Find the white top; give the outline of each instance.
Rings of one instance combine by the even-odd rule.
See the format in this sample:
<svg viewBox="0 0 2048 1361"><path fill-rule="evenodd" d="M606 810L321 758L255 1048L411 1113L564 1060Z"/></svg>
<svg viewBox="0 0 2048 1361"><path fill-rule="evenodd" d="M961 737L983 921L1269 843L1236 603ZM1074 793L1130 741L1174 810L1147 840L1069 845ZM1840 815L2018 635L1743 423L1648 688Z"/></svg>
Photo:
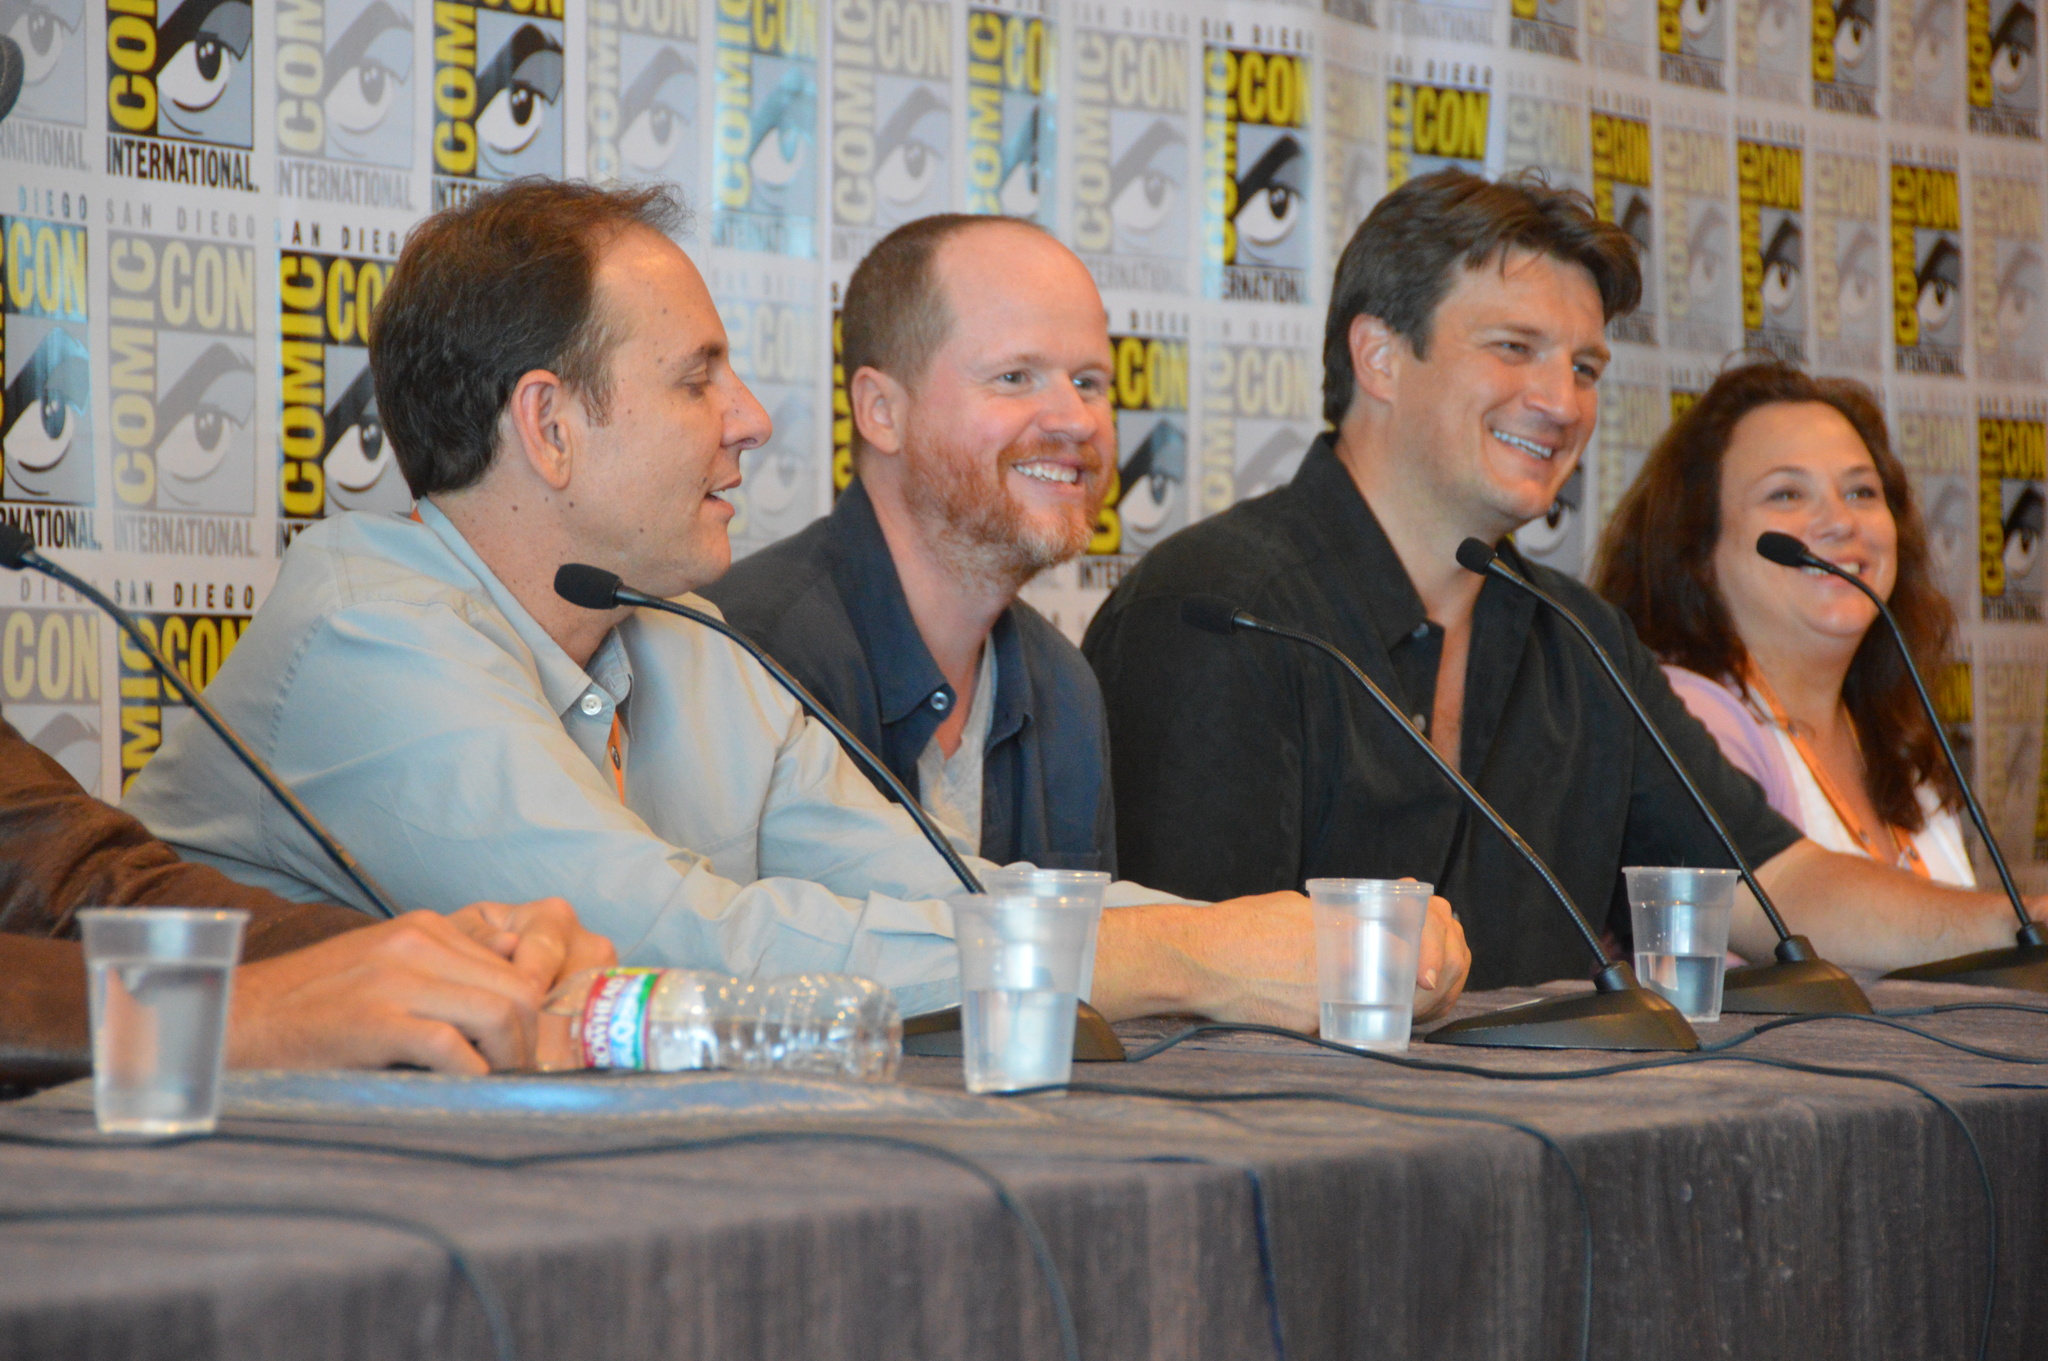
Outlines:
<svg viewBox="0 0 2048 1361"><path fill-rule="evenodd" d="M918 759L919 800L964 853L979 855L981 842L984 758L992 719L997 665L995 649L985 642L960 740L952 756L947 757L935 732Z"/></svg>
<svg viewBox="0 0 2048 1361"><path fill-rule="evenodd" d="M1771 723L1767 731L1782 753L1798 801L1800 825L1806 837L1828 850L1861 855L1866 853L1845 827L1786 733ZM1959 818L1954 811L1941 809L1932 790L1923 785L1917 792L1925 817L1922 829L1911 838L1935 882L1975 888L1975 876L1966 851Z"/></svg>

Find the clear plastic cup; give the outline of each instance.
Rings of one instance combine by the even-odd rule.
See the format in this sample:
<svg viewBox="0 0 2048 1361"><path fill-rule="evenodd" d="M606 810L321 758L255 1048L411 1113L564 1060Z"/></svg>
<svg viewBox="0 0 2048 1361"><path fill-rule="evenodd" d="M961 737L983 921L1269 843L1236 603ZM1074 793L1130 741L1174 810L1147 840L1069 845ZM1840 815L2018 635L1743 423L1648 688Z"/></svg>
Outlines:
<svg viewBox="0 0 2048 1361"><path fill-rule="evenodd" d="M1099 913L1112 876L1108 872L1020 867L991 870L980 876L987 894L1000 897L1018 893L1092 907ZM1096 935L1091 932L1082 966L1078 996L1084 1000L1092 995L1092 980L1096 959Z"/></svg>
<svg viewBox="0 0 2048 1361"><path fill-rule="evenodd" d="M1670 1000L1690 1022L1711 1022L1719 1020L1729 927L1739 872L1731 869L1627 867L1624 871L1631 911L1636 972L1640 982Z"/></svg>
<svg viewBox="0 0 2048 1361"><path fill-rule="evenodd" d="M90 909L80 912L88 970L96 1120L103 1133L157 1137L212 1131L217 1121L232 977L249 913L239 910L150 908L142 909Z"/></svg>
<svg viewBox="0 0 2048 1361"><path fill-rule="evenodd" d="M1409 1047L1420 940L1434 886L1420 882L1359 879L1316 879L1306 885L1314 910L1322 1038L1356 1048L1402 1052Z"/></svg>
<svg viewBox="0 0 2048 1361"><path fill-rule="evenodd" d="M1071 1072L1073 1040L1082 969L1093 947L1101 907L1071 898L1014 893L955 897L951 901L961 964L963 1052L967 1090L979 1094L1067 1083Z"/></svg>

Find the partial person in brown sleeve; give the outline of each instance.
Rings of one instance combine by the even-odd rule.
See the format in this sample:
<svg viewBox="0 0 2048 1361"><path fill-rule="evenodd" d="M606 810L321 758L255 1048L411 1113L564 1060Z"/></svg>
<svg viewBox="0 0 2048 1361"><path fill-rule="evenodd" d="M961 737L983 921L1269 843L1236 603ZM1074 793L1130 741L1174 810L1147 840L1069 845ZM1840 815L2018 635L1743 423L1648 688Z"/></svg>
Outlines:
<svg viewBox="0 0 2048 1361"><path fill-rule="evenodd" d="M449 915L421 911L381 923L349 908L293 902L180 859L132 818L89 795L61 766L0 719L0 1096L82 1076L91 1069L86 977L76 913L82 908L160 906L239 908L251 912L233 994L227 1061L237 1067L378 1067L403 1062L450 1072L477 1073L531 1063L539 1004L548 989L568 973L615 962L611 943L583 929L567 903L553 898L516 906L481 902Z"/></svg>

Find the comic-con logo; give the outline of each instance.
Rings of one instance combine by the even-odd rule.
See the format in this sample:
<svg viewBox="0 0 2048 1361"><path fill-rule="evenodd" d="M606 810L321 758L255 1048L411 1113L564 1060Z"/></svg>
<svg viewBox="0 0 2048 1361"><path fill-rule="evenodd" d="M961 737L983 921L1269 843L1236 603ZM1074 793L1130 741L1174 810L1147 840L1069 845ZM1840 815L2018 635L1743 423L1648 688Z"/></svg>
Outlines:
<svg viewBox="0 0 2048 1361"><path fill-rule="evenodd" d="M1813 83L1813 101L1816 108L1871 117L1877 116L1876 97L1880 62L1877 0L1812 0L1811 72Z"/></svg>
<svg viewBox="0 0 2048 1361"><path fill-rule="evenodd" d="M624 3L591 7L588 31L587 160L592 178L681 184L693 202L698 178L698 21L695 0L628 0Z"/></svg>
<svg viewBox="0 0 2048 1361"><path fill-rule="evenodd" d="M28 118L76 126L85 122L86 86L84 15L86 0L0 0L0 127L9 118Z"/></svg>
<svg viewBox="0 0 2048 1361"><path fill-rule="evenodd" d="M1737 0L1737 94L1791 103L1799 101L1803 67L1810 64L1805 45L1802 8L1807 0Z"/></svg>
<svg viewBox="0 0 2048 1361"><path fill-rule="evenodd" d="M1273 490L1291 480L1315 432L1314 423L1320 407L1320 366L1312 352L1290 346L1224 343L1209 346L1205 356L1201 479L1197 487L1203 513L1215 513L1238 501Z"/></svg>
<svg viewBox="0 0 2048 1361"><path fill-rule="evenodd" d="M254 85L252 57L253 7L249 0L106 0L108 167L116 175L214 188L255 189L247 149L253 146Z"/></svg>
<svg viewBox="0 0 2048 1361"><path fill-rule="evenodd" d="M715 245L807 258L816 253L818 18L811 0L718 0L714 33L716 57L712 240ZM849 82L847 112L871 130L873 89ZM872 132L855 132L857 158L872 155Z"/></svg>
<svg viewBox="0 0 2048 1361"><path fill-rule="evenodd" d="M1595 110L1590 116L1593 199L1596 216L1621 226L1635 242L1645 270L1644 299L1631 314L1612 319L1608 329L1615 340L1641 344L1656 344L1656 299L1650 286L1655 255L1651 133L1648 119Z"/></svg>
<svg viewBox="0 0 2048 1361"><path fill-rule="evenodd" d="M435 175L432 207L437 211L468 199L485 183L506 181L527 174L560 175L563 170L563 129L561 107L565 73L562 33L562 0L481 0L468 4L438 0L435 4L432 164Z"/></svg>
<svg viewBox="0 0 2048 1361"><path fill-rule="evenodd" d="M1958 83L1963 63L1957 59L1959 0L1895 0L1889 56L1891 116L1902 120L1942 127L1953 127L1960 89Z"/></svg>
<svg viewBox="0 0 2048 1361"><path fill-rule="evenodd" d="M807 304L757 297L735 296L736 290L721 286L719 311L727 332L733 369L754 393L773 420L770 440L741 456L742 485L729 495L736 512L727 530L737 552L766 545L799 530L819 513L823 481L816 456L815 310Z"/></svg>
<svg viewBox="0 0 2048 1361"><path fill-rule="evenodd" d="M1729 323L1737 280L1735 226L1729 210L1730 172L1727 143L1720 132L1668 125L1662 131L1662 165L1666 211L1664 219L1664 284L1669 328L1667 340L1672 347L1720 355L1735 344Z"/></svg>
<svg viewBox="0 0 2048 1361"><path fill-rule="evenodd" d="M968 110L967 203L969 212L1001 214L1052 223L1051 173L1054 165L1051 28L1044 18L971 8L968 14Z"/></svg>
<svg viewBox="0 0 2048 1361"><path fill-rule="evenodd" d="M1204 83L1205 157L1209 172L1205 275L1209 297L1293 303L1306 300L1309 233L1306 227L1306 189L1310 169L1306 133L1311 87L1307 58L1289 53L1210 46L1205 50Z"/></svg>
<svg viewBox="0 0 2048 1361"><path fill-rule="evenodd" d="M1893 413L1891 421L1895 451L1911 475L1924 522L1931 569L1936 582L1962 618L1975 617L1975 588L1978 571L1978 430L1963 408L1939 409L1908 406Z"/></svg>
<svg viewBox="0 0 2048 1361"><path fill-rule="evenodd" d="M254 362L255 304L254 252L251 247L175 237L114 233L108 237L109 414L114 488L119 507L139 511L198 511L249 514L254 511L256 370ZM115 549L125 551L247 554L247 526L198 528L170 523L178 517L116 517Z"/></svg>
<svg viewBox="0 0 2048 1361"><path fill-rule="evenodd" d="M2044 283L2041 184L2038 179L1977 173L1972 180L1973 295L1977 351L1982 377L1998 381L2039 383L2044 379L2043 356L2048 344L2042 309Z"/></svg>
<svg viewBox="0 0 2048 1361"><path fill-rule="evenodd" d="M1482 81L1435 84L1389 78L1386 89L1387 185L1390 191L1413 178L1452 165L1478 173L1484 173L1491 109L1490 70L1484 70Z"/></svg>
<svg viewBox="0 0 2048 1361"><path fill-rule="evenodd" d="M342 510L405 512L413 500L383 431L367 354L371 322L389 276L390 264L380 260L288 250L280 254L278 283L280 347L280 509L287 522L280 531L286 541L308 521Z"/></svg>
<svg viewBox="0 0 2048 1361"><path fill-rule="evenodd" d="M397 167L411 166L413 29L411 0L282 0L278 15L277 138L280 151Z"/></svg>
<svg viewBox="0 0 2048 1361"><path fill-rule="evenodd" d="M1882 178L1876 158L1817 151L1813 156L1813 193L1809 256L1817 359L1822 366L1870 371L1879 368L1885 319L1884 286L1886 248L1882 224Z"/></svg>
<svg viewBox="0 0 2048 1361"><path fill-rule="evenodd" d="M1725 91L1725 64L1727 56L1727 0L1658 0L1657 15L1660 78L1668 82L1716 92Z"/></svg>
<svg viewBox="0 0 2048 1361"><path fill-rule="evenodd" d="M2040 620L2043 568L2044 478L2048 478L2048 429L2039 415L1980 415L1978 423L1979 485L1979 584L1984 620L2034 622Z"/></svg>
<svg viewBox="0 0 2048 1361"><path fill-rule="evenodd" d="M1964 335L1963 256L1960 232L1960 197L1955 169L1895 163L1891 171L1893 324L1896 366L1901 373L1961 375Z"/></svg>
<svg viewBox="0 0 2048 1361"><path fill-rule="evenodd" d="M160 748L168 709L183 714L185 707L167 683L161 679L147 656L125 634L119 635L118 656L121 737L120 770L123 791ZM154 613L136 615L137 623L180 676L196 689L206 689L238 642L249 622L246 617L222 614ZM227 604L232 605L236 590L226 586Z"/></svg>
<svg viewBox="0 0 2048 1361"><path fill-rule="evenodd" d="M1073 244L1103 290L1184 292L1191 160L1185 117L1192 107L1188 43L1175 38L1082 30L1075 37L1072 164Z"/></svg>
<svg viewBox="0 0 2048 1361"><path fill-rule="evenodd" d="M1771 353L1791 363L1805 362L1805 292L1802 148L1739 138L1737 146L1737 169L1742 311L1745 347Z"/></svg>
<svg viewBox="0 0 2048 1361"><path fill-rule="evenodd" d="M9 502L59 503L89 508L94 502L91 369L87 323L87 234L84 225L0 217L0 345L4 345L4 393L0 396L0 463L5 465L0 497ZM81 544L91 542L89 517L82 517L84 532Z"/></svg>
<svg viewBox="0 0 2048 1361"><path fill-rule="evenodd" d="M1183 338L1118 333L1110 338L1115 362L1110 397L1117 414L1118 464L1088 551L1095 554L1140 553L1185 523L1188 461L1189 345Z"/></svg>
<svg viewBox="0 0 2048 1361"><path fill-rule="evenodd" d="M61 764L90 793L97 793L101 784L100 754L101 724L100 623L92 610L20 608L0 610L0 688L7 720L38 748Z"/></svg>
<svg viewBox="0 0 2048 1361"><path fill-rule="evenodd" d="M1970 131L2039 139L2042 95L2040 70L2036 55L2036 12L2031 0L1967 0L1966 77Z"/></svg>
<svg viewBox="0 0 2048 1361"><path fill-rule="evenodd" d="M943 209L949 194L947 167L951 142L951 8L938 0L839 0L834 7L832 198L834 225L833 259L845 263L857 262L877 239L899 225Z"/></svg>
<svg viewBox="0 0 2048 1361"><path fill-rule="evenodd" d="M1345 245L1379 198L1377 123L1379 92L1377 80L1370 75L1330 61L1323 66L1325 95L1323 127L1325 158L1326 269L1333 271Z"/></svg>
<svg viewBox="0 0 2048 1361"><path fill-rule="evenodd" d="M1578 0L1511 0L1510 46L1517 49L1577 60Z"/></svg>

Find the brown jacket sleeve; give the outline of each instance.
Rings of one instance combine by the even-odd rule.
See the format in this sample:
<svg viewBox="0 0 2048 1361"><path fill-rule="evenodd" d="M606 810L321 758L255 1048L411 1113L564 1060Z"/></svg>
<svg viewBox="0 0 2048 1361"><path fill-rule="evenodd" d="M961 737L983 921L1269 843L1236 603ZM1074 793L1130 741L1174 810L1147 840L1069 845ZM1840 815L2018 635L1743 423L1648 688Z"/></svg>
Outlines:
<svg viewBox="0 0 2048 1361"><path fill-rule="evenodd" d="M84 970L75 912L92 906L183 906L244 908L251 912L242 957L251 961L287 952L371 922L363 913L335 906L294 903L263 890L237 883L211 868L182 862L135 820L86 793L62 767L0 719L0 1085L38 1086L86 1074L90 1065Z"/></svg>

